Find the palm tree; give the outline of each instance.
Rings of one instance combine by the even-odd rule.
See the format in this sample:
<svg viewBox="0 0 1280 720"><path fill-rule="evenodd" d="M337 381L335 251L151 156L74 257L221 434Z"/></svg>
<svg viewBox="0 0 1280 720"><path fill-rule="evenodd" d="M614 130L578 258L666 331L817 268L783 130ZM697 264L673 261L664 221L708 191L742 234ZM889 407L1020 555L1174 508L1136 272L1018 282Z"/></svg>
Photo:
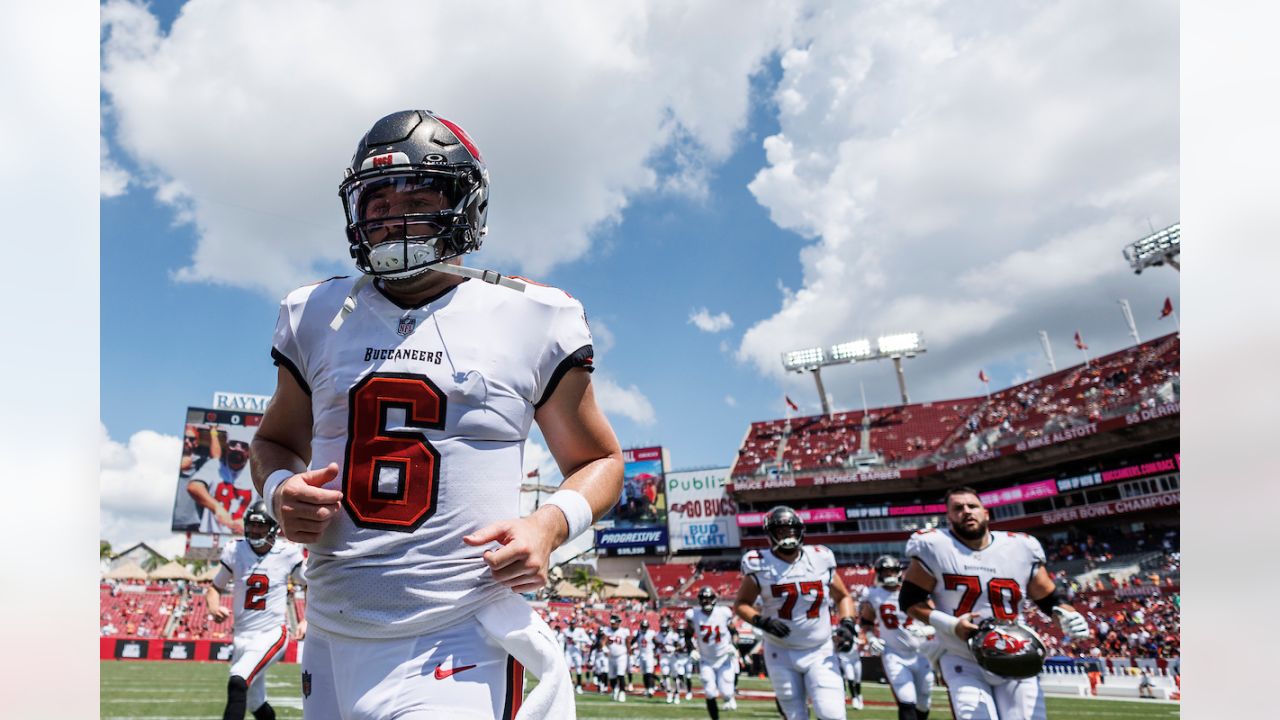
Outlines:
<svg viewBox="0 0 1280 720"><path fill-rule="evenodd" d="M109 559L112 557L112 547L110 542L105 540L100 540L100 560Z"/></svg>
<svg viewBox="0 0 1280 720"><path fill-rule="evenodd" d="M604 586L603 580L591 574L589 568L580 566L573 569L572 573L568 579L571 584L581 589L589 595L594 592L599 592Z"/></svg>
<svg viewBox="0 0 1280 720"><path fill-rule="evenodd" d="M169 560L158 554L151 554L146 557L142 564L142 568L149 573L164 564Z"/></svg>

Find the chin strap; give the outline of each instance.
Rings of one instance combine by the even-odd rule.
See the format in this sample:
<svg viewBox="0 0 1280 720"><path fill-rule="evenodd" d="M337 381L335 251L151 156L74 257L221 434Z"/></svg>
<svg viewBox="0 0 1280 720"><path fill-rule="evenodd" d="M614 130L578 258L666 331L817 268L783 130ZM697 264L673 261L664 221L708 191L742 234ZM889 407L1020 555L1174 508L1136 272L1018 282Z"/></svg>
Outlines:
<svg viewBox="0 0 1280 720"><path fill-rule="evenodd" d="M530 283L519 278L503 275L493 270L484 270L441 262L429 267L428 270L458 276L508 288L523 293ZM356 296L374 277L370 275L364 273L356 281L338 312L330 323L332 331L338 331L347 318L356 308Z"/></svg>
<svg viewBox="0 0 1280 720"><path fill-rule="evenodd" d="M482 281L490 284L499 285L523 293L530 283L516 277L506 276L491 270L484 270L458 265L440 263L430 267L429 270Z"/></svg>

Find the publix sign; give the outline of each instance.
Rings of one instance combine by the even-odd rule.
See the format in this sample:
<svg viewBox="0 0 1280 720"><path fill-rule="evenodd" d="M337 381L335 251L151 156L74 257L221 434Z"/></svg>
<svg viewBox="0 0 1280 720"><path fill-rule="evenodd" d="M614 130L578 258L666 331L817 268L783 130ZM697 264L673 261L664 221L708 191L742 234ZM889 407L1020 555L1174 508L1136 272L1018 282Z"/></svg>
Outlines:
<svg viewBox="0 0 1280 720"><path fill-rule="evenodd" d="M737 512L736 505L726 491L730 468L725 468L669 472L666 475L668 502L668 520L672 550L738 547L741 540L735 519Z"/></svg>

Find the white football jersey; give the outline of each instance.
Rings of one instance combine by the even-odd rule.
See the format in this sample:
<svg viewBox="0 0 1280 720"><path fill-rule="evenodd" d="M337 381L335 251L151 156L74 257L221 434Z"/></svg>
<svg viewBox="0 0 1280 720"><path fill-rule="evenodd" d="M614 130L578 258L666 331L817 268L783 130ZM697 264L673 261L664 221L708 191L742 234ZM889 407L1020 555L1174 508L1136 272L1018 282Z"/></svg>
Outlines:
<svg viewBox="0 0 1280 720"><path fill-rule="evenodd" d="M192 474L189 480L203 483L215 500L225 508L233 520L241 520L244 514L259 497L253 484L248 464L238 471L233 470L219 459L211 459ZM233 531L217 521L213 512L201 506L200 511L201 518L199 532L214 534L231 534Z"/></svg>
<svg viewBox="0 0 1280 720"><path fill-rule="evenodd" d="M220 557L221 566L213 581L214 587L225 593L229 581L233 585L231 610L234 618L234 635L238 635L269 631L279 632L280 626L286 622L287 588L290 578L302 583L303 556L301 547L278 537L269 551L261 556L242 538L225 546Z"/></svg>
<svg viewBox="0 0 1280 720"><path fill-rule="evenodd" d="M656 645L658 641L656 632L652 629L648 629L643 631L637 631L633 643L633 652L639 657L650 659L654 657Z"/></svg>
<svg viewBox="0 0 1280 720"><path fill-rule="evenodd" d="M798 556L794 562L788 562L780 558L769 549L748 551L742 558L741 569L743 575L753 577L760 588L759 598L766 616L780 619L790 627L791 633L784 639L765 633L766 642L787 648L804 649L818 647L832 640L832 622L827 591L836 570L835 555L823 545L802 545Z"/></svg>
<svg viewBox="0 0 1280 720"><path fill-rule="evenodd" d="M330 326L356 280L336 278L292 291L283 301L273 340L272 358L291 373L311 398L313 419L312 469L336 462L341 473L328 487L343 491L343 509L311 549L308 568L310 619L323 630L356 638L413 637L458 622L511 590L496 582L481 556L494 546L470 547L461 538L495 521L517 518L524 445L537 408L549 398L563 376L573 367L591 368L591 338L581 303L556 288L531 284L523 293L479 281L466 281L414 307L400 307L372 281L357 292L355 308L336 332Z"/></svg>
<svg viewBox="0 0 1280 720"><path fill-rule="evenodd" d="M630 636L630 631L626 626L621 626L615 629L611 628L604 629L604 633L606 640L609 655L613 657L619 657L627 654L627 641Z"/></svg>
<svg viewBox="0 0 1280 720"><path fill-rule="evenodd" d="M658 640L659 646L663 655L668 657L676 654L682 650L683 644L680 633L674 629L670 629L665 633L660 633Z"/></svg>
<svg viewBox="0 0 1280 720"><path fill-rule="evenodd" d="M722 658L735 652L729 627L734 613L727 605L716 605L709 614L700 607L695 607L686 611L686 623L692 627L698 650L702 663L714 665Z"/></svg>
<svg viewBox="0 0 1280 720"><path fill-rule="evenodd" d="M875 613L878 635L885 644L885 651L904 657L910 657L921 651L930 640L907 630L920 623L908 615L899 605L898 597L899 589L875 586L867 592L862 601L868 604Z"/></svg>
<svg viewBox="0 0 1280 720"><path fill-rule="evenodd" d="M1019 619L1030 579L1036 569L1045 563L1045 554L1041 543L1033 537L1022 532L990 531L991 543L978 552L965 545L947 529L929 529L914 533L907 542L906 555L919 561L934 577L936 584L931 595L937 609L955 616L973 612L975 622L988 617L1011 620ZM964 642L953 635L938 633L946 648L962 653L969 652Z"/></svg>
<svg viewBox="0 0 1280 720"><path fill-rule="evenodd" d="M589 648L590 644L590 638L584 629L577 627L570 630L560 632L562 636L562 645L566 647L576 647L581 650L585 650Z"/></svg>

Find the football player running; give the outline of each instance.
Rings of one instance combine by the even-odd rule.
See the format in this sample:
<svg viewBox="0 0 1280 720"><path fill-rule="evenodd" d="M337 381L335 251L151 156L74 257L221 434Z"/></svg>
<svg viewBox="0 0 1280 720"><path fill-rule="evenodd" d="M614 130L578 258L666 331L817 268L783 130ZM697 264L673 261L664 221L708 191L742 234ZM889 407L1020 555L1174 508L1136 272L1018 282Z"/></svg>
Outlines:
<svg viewBox="0 0 1280 720"><path fill-rule="evenodd" d="M707 709L711 720L719 720L718 697L726 697L726 710L737 709L734 697L734 673L733 658L736 654L735 643L736 632L731 625L733 613L727 606L717 605L717 596L712 588L704 586L697 594L697 607L687 610L685 616L686 642L696 642L700 660L700 674Z"/></svg>
<svg viewBox="0 0 1280 720"><path fill-rule="evenodd" d="M648 619L642 619L636 633L631 640L631 653L636 659L642 674L646 697L653 697L655 690L655 671L657 664L656 651L658 639L657 633L651 629Z"/></svg>
<svg viewBox="0 0 1280 720"><path fill-rule="evenodd" d="M764 657L769 678L777 696L779 706L788 720L808 718L807 702L811 702L818 720L831 720L845 716L843 683L833 642L828 598L837 607L840 619L839 633L851 643L857 636L856 607L836 569L835 556L823 545L803 545L804 525L798 514L787 506L777 506L766 515L764 527L771 549L748 551L741 561L743 580L736 599L736 611L741 618L764 631ZM754 606L758 598L762 603L761 611Z"/></svg>
<svg viewBox="0 0 1280 720"><path fill-rule="evenodd" d="M1031 599L1046 615L1057 616L1065 635L1076 640L1090 636L1086 619L1058 596L1054 583L1045 566L1045 554L1040 542L1027 534L988 530L989 515L975 489L959 486L945 493L948 529L925 529L914 534L907 543L906 553L911 559L899 592L899 604L912 618L935 627L943 651L939 662L956 720L1045 720L1045 703L1038 677L1038 667L1031 668L1024 677L1000 676L979 664L979 651L1019 652L1029 641L1040 642L1032 632L1019 626L1023 599ZM996 634L988 629L992 621L1011 624L1019 638L1016 643L984 642ZM982 641L977 649L968 641L975 636Z"/></svg>
<svg viewBox="0 0 1280 720"><path fill-rule="evenodd" d="M680 698L680 680L687 672L687 654L684 655L683 666L678 658L683 645L683 639L680 633L670 626L669 620L665 615L661 617L657 639L660 652L659 659L659 671L668 704L679 704Z"/></svg>
<svg viewBox="0 0 1280 720"><path fill-rule="evenodd" d="M566 628L562 629L558 636L565 654L566 663L573 678L576 694L583 694L582 670L584 659L582 651L590 643L590 639L586 632L577 626L575 621L570 620Z"/></svg>
<svg viewBox="0 0 1280 720"><path fill-rule="evenodd" d="M610 627L604 633L608 656L607 672L613 700L617 702L626 702L626 690L625 685L629 671L629 659L630 629L622 625L622 618L614 613L610 618Z"/></svg>
<svg viewBox="0 0 1280 720"><path fill-rule="evenodd" d="M256 720L274 720L275 714L266 697L266 670L284 656L288 641L287 612L289 580L302 581L303 554L297 545L276 541L278 526L266 513L263 502L257 501L243 514L244 538L226 545L220 557L220 568L204 595L208 611L218 622L234 615L233 650L223 720L243 720L248 708ZM221 594L228 592L227 583L233 583L232 613L221 605ZM295 637L299 641L306 636L306 621L300 618Z"/></svg>
<svg viewBox="0 0 1280 720"><path fill-rule="evenodd" d="M302 665L312 682L303 702L307 720L434 717L460 710L472 717L574 717L573 690L553 632L518 594L545 586L551 552L615 504L621 488L623 461L615 435L596 404L590 381L592 342L581 303L557 289L462 266L461 257L479 248L487 228L489 175L478 148L460 126L429 111L411 110L386 115L361 138L340 187L349 247L360 277L332 279L293 290L282 303L272 345L278 384L252 443L254 482L289 539L308 544L309 613L312 627ZM564 477L563 488L531 515L519 518L518 501L525 441L535 420ZM540 680L522 706L522 665Z"/></svg>
<svg viewBox="0 0 1280 720"><path fill-rule="evenodd" d="M859 612L865 627L877 627L879 636L868 636L868 645L881 653L884 672L898 708L898 720L927 720L930 711L933 682L929 646L938 644L933 627L913 619L900 607L898 595L901 584L902 565L895 557L886 555L876 559L874 566L877 584L869 590L861 603Z"/></svg>
<svg viewBox="0 0 1280 720"><path fill-rule="evenodd" d="M861 679L862 675L861 646L860 638L851 638L837 630L833 634L833 638L842 676L849 690L851 707L855 710L863 710L864 704L861 694Z"/></svg>

